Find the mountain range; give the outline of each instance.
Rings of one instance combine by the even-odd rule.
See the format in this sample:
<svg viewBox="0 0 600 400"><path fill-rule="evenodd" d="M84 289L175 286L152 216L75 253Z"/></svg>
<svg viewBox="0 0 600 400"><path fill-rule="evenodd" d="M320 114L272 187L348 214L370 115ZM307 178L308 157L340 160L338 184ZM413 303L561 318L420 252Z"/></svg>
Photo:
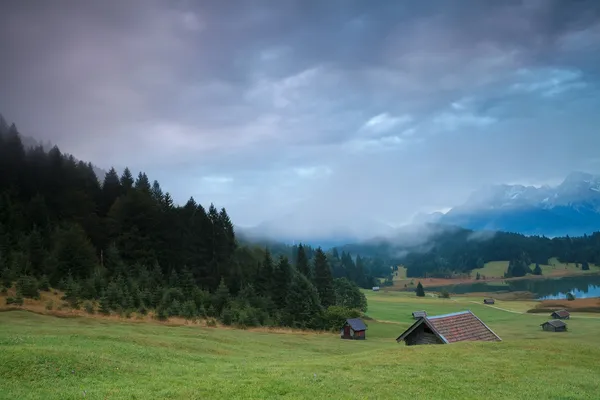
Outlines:
<svg viewBox="0 0 600 400"><path fill-rule="evenodd" d="M562 236L566 235L579 236L600 230L600 176L582 172L572 172L563 182L556 186L491 185L482 188L474 192L464 204L453 208L446 213L437 213L420 216L418 222L440 223L446 225L453 225L478 231L485 230L514 232L529 235Z"/></svg>
<svg viewBox="0 0 600 400"><path fill-rule="evenodd" d="M555 186L489 185L473 192L462 205L457 206L444 213L418 214L411 223L400 228L396 228L379 221L352 221L353 226L330 224L306 224L306 220L298 221L291 215L285 218L266 222L251 228L237 228L241 235L248 238L272 239L287 243L302 242L325 248L336 247L354 243L367 243L380 240L409 241L434 227L441 229L449 227L460 227L483 233L497 231L552 237L569 235L580 236L600 230L600 176L584 172L573 172L566 177L563 182ZM309 226L312 225L329 226L325 231L313 232L309 231L290 234L285 232L287 226ZM368 232L372 235L367 239L364 232Z"/></svg>

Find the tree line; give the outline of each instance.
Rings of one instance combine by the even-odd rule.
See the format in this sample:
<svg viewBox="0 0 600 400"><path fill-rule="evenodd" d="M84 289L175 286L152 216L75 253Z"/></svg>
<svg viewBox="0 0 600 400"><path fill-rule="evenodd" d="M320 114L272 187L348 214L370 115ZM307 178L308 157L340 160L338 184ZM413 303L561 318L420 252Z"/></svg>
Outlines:
<svg viewBox="0 0 600 400"><path fill-rule="evenodd" d="M339 255L300 245L277 252L248 243L240 244L226 210L211 204L207 209L191 198L182 206L176 205L170 194L143 172L135 175L127 168L119 175L113 167L100 182L91 164L80 161L54 147L47 152L41 147L25 148L15 124L9 126L0 118L0 262L0 290L6 297L7 289L16 285L16 295L6 302L20 304L23 297L39 297L39 290L61 289L68 306L106 314L117 313L124 315L152 313L158 319L180 316L190 319L207 318L242 326L269 325L316 329L337 328L343 318L356 316L368 306L359 286L369 286L373 278L368 273L369 260L347 254Z"/></svg>
<svg viewBox="0 0 600 400"><path fill-rule="evenodd" d="M521 234L504 232L483 233L457 227L437 226L436 232L419 245L405 246L392 240L348 246L345 248L359 253L383 259L389 265L403 264L407 269L407 277L426 277L448 278L458 274L474 272L489 261L510 261L510 267L506 277L523 276L528 273L541 273L541 269L529 268L531 264L547 265L550 259L556 257L560 262L580 264L583 269L589 269L589 263L600 265L600 232L578 237L569 236L552 238L541 236L526 236Z"/></svg>

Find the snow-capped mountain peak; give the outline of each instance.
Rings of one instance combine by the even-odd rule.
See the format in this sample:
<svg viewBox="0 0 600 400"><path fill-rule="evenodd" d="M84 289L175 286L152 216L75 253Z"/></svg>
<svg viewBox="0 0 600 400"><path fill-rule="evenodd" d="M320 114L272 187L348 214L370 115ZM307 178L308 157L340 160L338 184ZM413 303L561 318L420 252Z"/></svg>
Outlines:
<svg viewBox="0 0 600 400"><path fill-rule="evenodd" d="M489 185L474 192L463 205L453 208L438 220L443 223L458 225L472 229L493 229L535 234L570 234L589 233L600 229L600 176L582 172L573 172L567 176L563 182L554 187L546 185L539 187L519 185Z"/></svg>

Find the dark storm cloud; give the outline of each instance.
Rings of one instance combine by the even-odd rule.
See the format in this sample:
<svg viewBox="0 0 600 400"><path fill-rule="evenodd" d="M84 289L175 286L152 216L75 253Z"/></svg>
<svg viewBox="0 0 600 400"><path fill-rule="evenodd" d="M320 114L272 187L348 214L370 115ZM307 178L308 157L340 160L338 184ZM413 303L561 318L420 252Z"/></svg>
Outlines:
<svg viewBox="0 0 600 400"><path fill-rule="evenodd" d="M592 132L597 119L600 41L600 1L577 0L483 1L477 0L385 1L161 1L157 0L67 1L6 0L0 3L0 111L28 134L51 140L66 150L106 168L112 165L146 170L182 200L191 194L229 205L238 222L254 223L275 211L307 214L318 206L333 226L366 209L398 223L422 208L445 208L461 201L477 184L521 180L550 181L578 167L596 165L591 149L600 141ZM260 202L262 211L251 208ZM535 152L536 163L528 161Z"/></svg>

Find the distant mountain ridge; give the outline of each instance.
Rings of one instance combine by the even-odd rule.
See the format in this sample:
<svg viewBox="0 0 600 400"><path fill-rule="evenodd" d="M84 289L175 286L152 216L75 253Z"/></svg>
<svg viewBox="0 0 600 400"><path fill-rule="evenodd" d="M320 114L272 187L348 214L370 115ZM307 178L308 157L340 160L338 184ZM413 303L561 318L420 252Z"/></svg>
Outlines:
<svg viewBox="0 0 600 400"><path fill-rule="evenodd" d="M519 185L490 185L474 192L463 205L455 207L446 213L430 214L428 222L455 225L474 230L493 230L513 232L529 235L561 236L568 235L578 236L591 233L600 229L600 176L582 172L573 172L560 184L554 187L546 186L539 187Z"/></svg>

